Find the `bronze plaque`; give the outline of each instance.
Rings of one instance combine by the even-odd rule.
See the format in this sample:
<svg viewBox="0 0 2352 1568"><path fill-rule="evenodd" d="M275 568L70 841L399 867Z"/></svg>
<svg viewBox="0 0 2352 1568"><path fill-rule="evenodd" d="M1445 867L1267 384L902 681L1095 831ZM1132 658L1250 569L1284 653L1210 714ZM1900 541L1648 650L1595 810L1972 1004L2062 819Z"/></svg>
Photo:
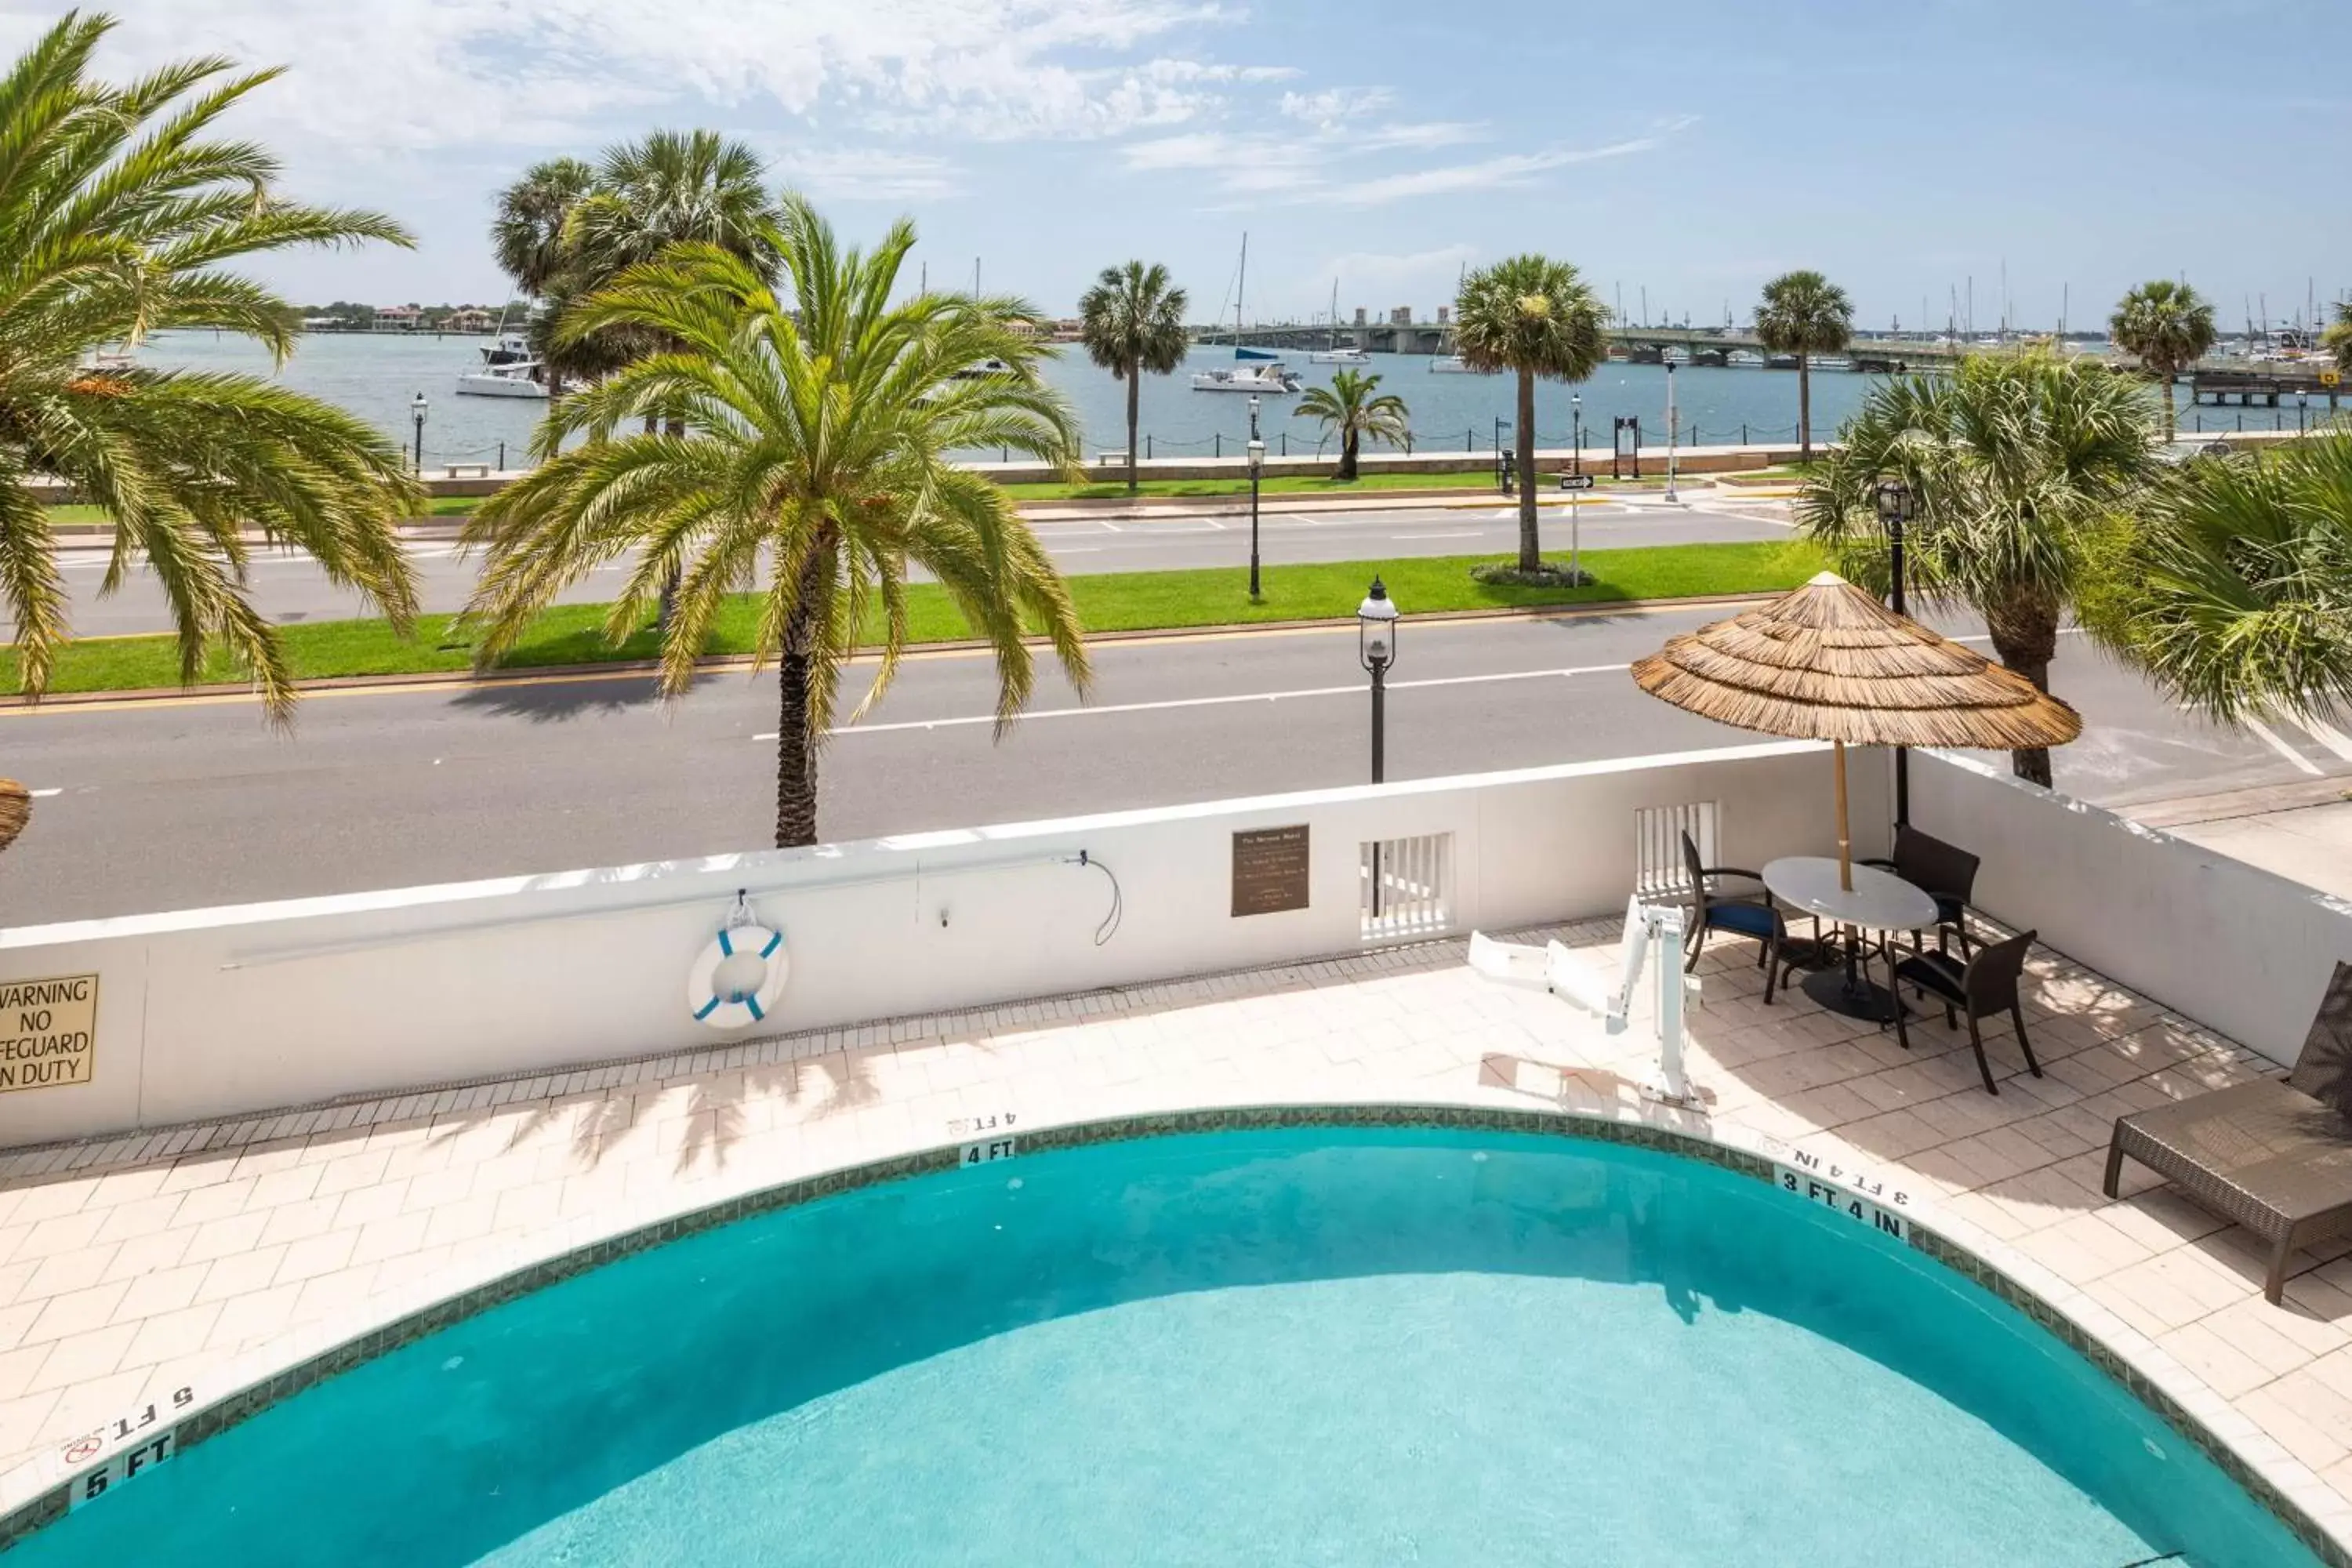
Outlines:
<svg viewBox="0 0 2352 1568"><path fill-rule="evenodd" d="M1309 903L1309 828L1303 825L1235 832L1233 836L1232 915L1238 917L1307 909Z"/></svg>

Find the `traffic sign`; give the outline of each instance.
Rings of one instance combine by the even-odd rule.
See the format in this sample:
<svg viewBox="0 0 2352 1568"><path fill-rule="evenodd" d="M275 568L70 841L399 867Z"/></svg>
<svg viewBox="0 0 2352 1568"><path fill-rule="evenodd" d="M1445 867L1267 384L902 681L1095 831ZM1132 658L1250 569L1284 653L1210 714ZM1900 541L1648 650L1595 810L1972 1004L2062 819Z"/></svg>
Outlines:
<svg viewBox="0 0 2352 1568"><path fill-rule="evenodd" d="M1595 477L1590 474L1574 473L1559 475L1559 489L1572 491L1591 489L1595 484Z"/></svg>
<svg viewBox="0 0 2352 1568"><path fill-rule="evenodd" d="M2333 369L2321 371L2318 379L2322 386L2336 387L2340 384L2341 376L2339 371Z"/></svg>

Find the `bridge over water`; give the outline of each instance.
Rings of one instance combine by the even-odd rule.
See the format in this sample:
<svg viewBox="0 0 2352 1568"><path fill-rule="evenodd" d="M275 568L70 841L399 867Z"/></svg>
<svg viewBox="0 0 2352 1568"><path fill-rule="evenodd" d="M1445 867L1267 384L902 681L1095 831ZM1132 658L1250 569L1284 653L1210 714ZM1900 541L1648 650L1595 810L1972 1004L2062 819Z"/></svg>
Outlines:
<svg viewBox="0 0 2352 1568"><path fill-rule="evenodd" d="M2263 361L2215 357L2189 368L2179 379L2189 384L2193 400L2276 406L2282 395L2326 396L2334 410L2341 390L2326 360ZM1794 370L1795 356L1769 353L1754 333L1729 329L1627 327L1612 328L1607 335L1612 355L1639 363L1661 363L1671 350L1681 362L1702 365L1759 364L1762 368ZM1853 338L1847 350L1815 367L1882 374L1948 370L1968 354L1996 350L1917 339L1864 335ZM1337 342L1372 353L1430 354L1452 353L1451 323L1416 322L1340 327ZM1335 336L1328 325L1291 323L1246 328L1238 337L1241 344L1302 353L1329 347ZM2137 373L2134 357L2106 349L2084 354L2119 372ZM1232 327L1194 329L1194 340L1202 344L1232 344L1237 341Z"/></svg>

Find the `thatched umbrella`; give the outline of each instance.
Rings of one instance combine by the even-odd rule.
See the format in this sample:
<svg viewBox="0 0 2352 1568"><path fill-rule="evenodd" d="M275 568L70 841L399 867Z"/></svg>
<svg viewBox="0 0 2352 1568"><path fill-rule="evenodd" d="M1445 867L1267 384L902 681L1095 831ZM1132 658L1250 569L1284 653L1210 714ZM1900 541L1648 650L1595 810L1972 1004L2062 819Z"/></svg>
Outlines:
<svg viewBox="0 0 2352 1568"><path fill-rule="evenodd" d="M13 779L0 778L0 850L4 850L14 842L28 822L31 811L31 794L25 785Z"/></svg>
<svg viewBox="0 0 2352 1568"><path fill-rule="evenodd" d="M1779 735L1834 742L1841 886L1852 890L1845 760L1846 744L2007 749L2063 744L2080 735L2080 715L2018 673L1891 610L1833 573L1823 572L1803 586L1748 612L1676 637L1631 668L1643 690L1686 710L1734 726Z"/></svg>

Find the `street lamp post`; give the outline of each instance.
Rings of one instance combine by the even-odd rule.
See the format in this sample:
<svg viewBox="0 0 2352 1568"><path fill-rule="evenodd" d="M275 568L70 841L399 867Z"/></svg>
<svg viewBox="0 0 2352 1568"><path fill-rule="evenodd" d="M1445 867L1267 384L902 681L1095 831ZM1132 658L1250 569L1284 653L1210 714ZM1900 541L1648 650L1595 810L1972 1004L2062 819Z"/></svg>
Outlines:
<svg viewBox="0 0 2352 1568"><path fill-rule="evenodd" d="M1251 534L1249 576L1249 594L1253 604L1260 601L1259 505L1260 480L1265 450L1265 443L1254 433L1247 444L1248 465L1251 483Z"/></svg>
<svg viewBox="0 0 2352 1568"><path fill-rule="evenodd" d="M1385 677L1396 658L1400 611L1377 575L1358 611L1360 633L1360 662L1371 677L1371 783L1384 783L1384 715Z"/></svg>
<svg viewBox="0 0 2352 1568"><path fill-rule="evenodd" d="M1571 393L1572 426L1572 468L1577 475L1581 476L1581 434L1580 393Z"/></svg>
<svg viewBox="0 0 2352 1568"><path fill-rule="evenodd" d="M1666 388L1666 416L1669 438L1664 500L1669 503L1676 502L1677 439L1678 432L1674 360L1664 360Z"/></svg>
<svg viewBox="0 0 2352 1568"><path fill-rule="evenodd" d="M1360 662L1370 676L1371 783L1384 783L1384 723L1385 676L1396 658L1400 616L1398 607L1389 596L1381 580L1376 575L1358 612L1360 633ZM1374 839L1371 861L1371 912L1376 919L1381 911L1382 879L1379 841Z"/></svg>
<svg viewBox="0 0 2352 1568"><path fill-rule="evenodd" d="M1905 614L1905 527L1915 512L1916 501L1911 489L1899 479L1882 481L1876 490L1877 511L1890 540L1890 607L1898 615ZM1895 819L1898 825L1908 824L1908 791L1907 748L1895 748Z"/></svg>
<svg viewBox="0 0 2352 1568"><path fill-rule="evenodd" d="M428 406L427 397L420 391L414 396L411 406L415 433L414 462L416 473L421 477L423 438Z"/></svg>

